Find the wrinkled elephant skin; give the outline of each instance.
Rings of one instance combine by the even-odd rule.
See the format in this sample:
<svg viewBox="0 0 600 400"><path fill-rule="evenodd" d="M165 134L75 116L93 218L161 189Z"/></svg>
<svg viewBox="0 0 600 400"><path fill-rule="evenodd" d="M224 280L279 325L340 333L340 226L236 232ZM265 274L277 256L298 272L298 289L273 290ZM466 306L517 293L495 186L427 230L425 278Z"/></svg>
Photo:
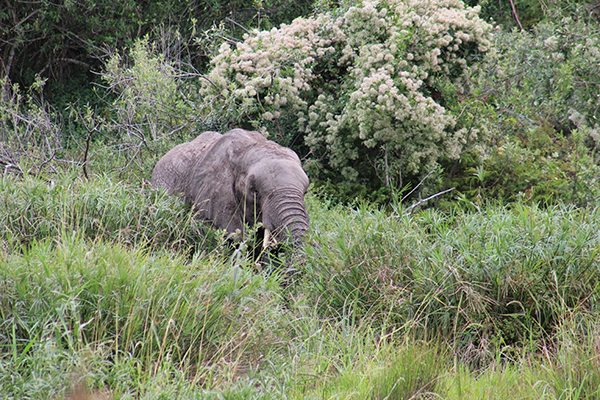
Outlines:
<svg viewBox="0 0 600 400"><path fill-rule="evenodd" d="M181 195L186 201L192 204L202 219L234 236L240 231L243 235L245 223L251 226L261 221L266 231L265 236L280 242L290 235L294 245L298 245L309 226L309 218L303 201L309 181L295 152L268 140L258 132L235 129L223 134L212 132L205 132L192 141L175 147L159 160L152 174L152 186L165 189L170 193Z"/></svg>

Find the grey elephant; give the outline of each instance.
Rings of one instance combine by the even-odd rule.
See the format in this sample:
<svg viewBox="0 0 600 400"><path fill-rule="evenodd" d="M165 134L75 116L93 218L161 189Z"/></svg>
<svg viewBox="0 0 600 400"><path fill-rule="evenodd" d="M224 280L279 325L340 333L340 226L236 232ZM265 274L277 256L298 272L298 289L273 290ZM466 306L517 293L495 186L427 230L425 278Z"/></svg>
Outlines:
<svg viewBox="0 0 600 400"><path fill-rule="evenodd" d="M260 222L264 229L263 245L278 243L291 237L293 246L299 246L309 226L309 218L304 202L304 197L309 184L309 179L303 170L299 158L295 152L267 139L259 132L234 129L224 134L209 131L201 134L193 141L176 146L160 159L154 169L152 176L152 186L166 189L169 193L178 194L194 206L200 217L218 228L226 230L233 237L243 236L246 223L249 227Z"/></svg>

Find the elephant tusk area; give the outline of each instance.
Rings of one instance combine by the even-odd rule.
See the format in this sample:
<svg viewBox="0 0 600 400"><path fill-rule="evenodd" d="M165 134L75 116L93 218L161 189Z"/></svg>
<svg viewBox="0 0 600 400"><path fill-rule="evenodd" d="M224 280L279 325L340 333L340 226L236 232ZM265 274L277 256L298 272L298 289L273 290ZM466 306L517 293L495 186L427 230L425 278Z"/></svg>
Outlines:
<svg viewBox="0 0 600 400"><path fill-rule="evenodd" d="M273 238L269 229L265 227L264 232L263 245L263 249L267 249L269 246L269 245L273 244L273 245L277 244L277 240L274 237Z"/></svg>

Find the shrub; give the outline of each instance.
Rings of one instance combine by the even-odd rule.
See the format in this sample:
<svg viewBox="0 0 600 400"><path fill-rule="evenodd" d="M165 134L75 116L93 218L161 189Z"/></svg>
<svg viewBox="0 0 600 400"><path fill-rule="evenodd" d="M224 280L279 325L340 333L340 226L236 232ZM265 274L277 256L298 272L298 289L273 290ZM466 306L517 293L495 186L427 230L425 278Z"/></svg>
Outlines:
<svg viewBox="0 0 600 400"><path fill-rule="evenodd" d="M106 62L102 78L107 85L106 89L114 96L109 109L104 114L90 114L90 118L98 127L93 136L95 143L89 155L96 165L100 165L100 171L115 170L138 179L149 179L150 173L159 157L175 145L193 138L200 131L208 128L217 129L213 124L216 119L213 106L214 98L198 98L195 80L201 79L202 75L183 67L180 59L159 43L151 41L146 37L135 41L134 45L124 50L123 54L116 52Z"/></svg>
<svg viewBox="0 0 600 400"><path fill-rule="evenodd" d="M110 114L93 116L100 124L99 132L95 133L96 138L110 147L118 156L108 154L97 148L101 158L110 158L114 168L118 166L124 169L134 167L146 178L156 160L156 153L161 153L174 135L188 140L202 114L196 108L196 102L189 99L189 86L182 85L189 75L178 69L175 60L166 58L147 37L136 41L134 45L125 51L125 56L115 52L107 61L101 78L108 84L108 90L117 96L112 103Z"/></svg>
<svg viewBox="0 0 600 400"><path fill-rule="evenodd" d="M463 2L450 0L410 1L391 0L360 3L347 9L295 21L267 32L254 31L235 47L225 42L212 62L213 67L202 90L203 96L221 95L219 101L231 123L265 127L287 145L295 145L303 135L306 154L310 153L309 172L319 180L332 179L347 186L357 183L374 189L382 185L403 184L437 168L441 156L456 158L467 141L466 129L456 126L456 118L445 110L440 93L446 87L460 85L460 79L470 64L488 50L490 26L477 16L479 8L466 7Z"/></svg>
<svg viewBox="0 0 600 400"><path fill-rule="evenodd" d="M59 159L64 152L64 148L61 136L61 128L60 119L54 111L43 99L43 88L46 81L38 78L25 92L18 84L10 84L9 79L0 79L0 175L10 172L21 174L28 174L39 175L45 172L54 170Z"/></svg>
<svg viewBox="0 0 600 400"><path fill-rule="evenodd" d="M127 52L128 56L126 60L116 52L106 63L103 78L108 84L110 89L117 93L118 97L113 104L113 109L116 117L113 122L121 137L135 137L140 142L145 143L182 131L186 132L193 129L197 117L192 103L188 102L185 95L181 90L181 79L175 66L173 60L167 60L147 38L136 41Z"/></svg>
<svg viewBox="0 0 600 400"><path fill-rule="evenodd" d="M548 204L564 201L582 204L596 199L600 194L598 190L598 150L600 133L598 100L597 96L600 82L600 54L598 50L598 26L581 20L575 21L566 17L560 24L541 23L531 32L510 32L496 31L494 51L488 52L482 66L471 70L470 92L463 102L451 105L455 113L462 109L475 126L487 126L489 133L487 141L481 141L462 155L460 170L454 183L470 198L481 197L512 201L520 197Z"/></svg>
<svg viewBox="0 0 600 400"><path fill-rule="evenodd" d="M518 117L519 112L525 113L535 123L546 121L560 131L567 133L574 128L595 127L600 111L597 106L597 95L600 55L597 25L565 18L558 23L541 23L531 32L499 32L496 36L496 51L489 54L487 65L498 64L487 87L491 89L487 94L493 100L502 101L502 105L508 108L507 113Z"/></svg>

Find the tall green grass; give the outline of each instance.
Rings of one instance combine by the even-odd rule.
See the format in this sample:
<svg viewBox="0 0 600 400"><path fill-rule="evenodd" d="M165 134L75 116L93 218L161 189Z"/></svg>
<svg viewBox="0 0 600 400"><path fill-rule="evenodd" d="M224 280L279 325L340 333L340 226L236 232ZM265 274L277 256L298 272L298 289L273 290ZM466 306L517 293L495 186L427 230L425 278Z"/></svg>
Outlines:
<svg viewBox="0 0 600 400"><path fill-rule="evenodd" d="M508 208L489 206L482 212L473 213L460 210L449 213L427 210L413 216L406 216L400 210L394 215L363 205L351 210L338 207L313 216L312 238L316 245L307 247L307 261L304 267L306 288L323 314L355 318L373 318L391 333L408 334L418 339L446 338L475 366L486 362L495 355L494 348L502 348L507 356L529 346L534 351L555 334L565 315L572 313L597 313L600 296L600 209L579 209L564 205L545 209L516 204Z"/></svg>
<svg viewBox="0 0 600 400"><path fill-rule="evenodd" d="M60 380L77 371L97 370L90 383L99 386L105 385L121 395L131 395L131 387L123 385L116 369L124 368L124 381L145 384L148 379L157 379L165 365L176 365L182 376L199 384L230 368L250 368L259 363L261 358L279 344L283 328L276 283L273 278L252 274L249 269L215 257L196 258L189 263L186 258L167 255L152 255L140 248L126 248L117 244L87 244L78 237L67 240L33 242L24 253L5 256L0 261L0 281L2 285L0 296L0 368L13 371L0 377L0 385L4 394L14 398L25 398L29 386L37 386L36 390L51 397L62 387ZM55 374L55 380L35 377Z"/></svg>
<svg viewBox="0 0 600 400"><path fill-rule="evenodd" d="M562 206L546 209L519 204L508 207L490 206L479 212L456 211L445 213L430 210L407 216L399 208L394 215L363 204L353 208L333 207L309 194L307 203L311 217L311 230L304 249L293 266L299 273L282 285L277 275L259 272L238 251L222 251L219 235L203 228L177 200L148 188L123 184L106 175L88 182L66 173L51 182L29 178L0 178L0 399L63 399L77 386L118 399L406 399L427 398L464 399L482 398L591 399L600 397L600 356L598 298L598 208L581 209Z"/></svg>
<svg viewBox="0 0 600 400"><path fill-rule="evenodd" d="M124 244L149 246L155 248L185 249L203 247L208 250L220 243L218 236L202 227L193 217L193 213L176 198L154 190L148 185L142 186L121 182L107 175L97 175L88 181L79 176L77 171L73 170L62 174L56 174L48 181L27 176L20 180L6 175L0 177L0 237L14 245L27 246L34 241L58 237L65 233L75 232L88 240L99 239L117 241Z"/></svg>

